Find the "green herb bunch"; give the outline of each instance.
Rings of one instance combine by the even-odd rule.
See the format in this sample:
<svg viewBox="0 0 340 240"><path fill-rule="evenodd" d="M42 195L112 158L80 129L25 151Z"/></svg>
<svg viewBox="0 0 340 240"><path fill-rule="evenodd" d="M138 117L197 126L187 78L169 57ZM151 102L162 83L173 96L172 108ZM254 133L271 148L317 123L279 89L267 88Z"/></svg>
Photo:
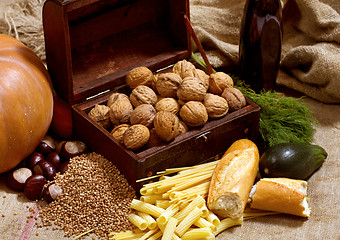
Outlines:
<svg viewBox="0 0 340 240"><path fill-rule="evenodd" d="M263 91L259 94L255 93L252 89L239 80L236 83L235 87L239 89L242 93L259 106L261 107L260 114L260 133L266 145L273 146L280 143L291 142L297 142L310 143L313 141L314 133L314 127L317 122L310 110L302 101L302 98L287 97L282 93L270 91Z"/></svg>

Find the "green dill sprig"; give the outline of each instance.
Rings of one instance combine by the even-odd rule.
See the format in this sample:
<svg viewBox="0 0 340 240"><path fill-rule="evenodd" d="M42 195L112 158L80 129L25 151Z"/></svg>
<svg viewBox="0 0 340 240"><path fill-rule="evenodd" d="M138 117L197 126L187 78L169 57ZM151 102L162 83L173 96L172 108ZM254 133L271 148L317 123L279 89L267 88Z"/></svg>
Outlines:
<svg viewBox="0 0 340 240"><path fill-rule="evenodd" d="M314 127L317 123L317 121L306 104L302 102L302 98L287 97L282 93L270 91L263 91L257 94L250 88L241 81L237 81L235 87L239 89L242 93L259 106L261 107L260 114L260 120L259 127L260 133L266 145L273 146L280 143L289 142L296 142L311 143L314 138Z"/></svg>

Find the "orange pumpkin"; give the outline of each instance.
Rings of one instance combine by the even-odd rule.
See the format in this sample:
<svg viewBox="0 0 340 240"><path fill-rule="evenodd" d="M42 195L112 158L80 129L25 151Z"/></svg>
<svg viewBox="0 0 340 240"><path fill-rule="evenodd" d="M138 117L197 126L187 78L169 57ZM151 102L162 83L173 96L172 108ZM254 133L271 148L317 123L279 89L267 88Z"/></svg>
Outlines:
<svg viewBox="0 0 340 240"><path fill-rule="evenodd" d="M50 78L48 73L43 64L33 51L16 39L9 36L0 34L0 173L13 169L18 163L27 157L33 152L47 132L50 125L53 113L53 97Z"/></svg>

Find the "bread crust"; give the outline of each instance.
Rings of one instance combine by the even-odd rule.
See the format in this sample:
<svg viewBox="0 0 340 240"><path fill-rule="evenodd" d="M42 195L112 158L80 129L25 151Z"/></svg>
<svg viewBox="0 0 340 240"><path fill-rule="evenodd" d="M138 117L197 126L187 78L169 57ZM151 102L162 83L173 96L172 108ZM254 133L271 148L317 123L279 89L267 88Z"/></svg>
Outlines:
<svg viewBox="0 0 340 240"><path fill-rule="evenodd" d="M259 162L259 154L257 146L251 141L244 138L233 143L223 156L214 170L210 184L207 202L208 208L220 217L225 218L225 217L238 218L242 217L244 209L247 203L248 197L255 180Z"/></svg>
<svg viewBox="0 0 340 240"><path fill-rule="evenodd" d="M254 194L251 198L250 207L252 208L264 210L273 211L295 215L305 217L309 217L309 211L308 206L302 204L304 200L306 205L307 189L307 182L302 180L298 180L285 178L263 178L255 185L256 189Z"/></svg>

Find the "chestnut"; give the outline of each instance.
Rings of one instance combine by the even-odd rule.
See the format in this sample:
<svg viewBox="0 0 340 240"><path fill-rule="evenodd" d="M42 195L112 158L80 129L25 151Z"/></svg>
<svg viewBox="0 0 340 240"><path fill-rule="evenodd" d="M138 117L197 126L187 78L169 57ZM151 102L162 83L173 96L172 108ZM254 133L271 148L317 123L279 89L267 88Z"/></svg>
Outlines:
<svg viewBox="0 0 340 240"><path fill-rule="evenodd" d="M57 170L60 168L61 164L61 159L58 153L56 152L51 152L51 153L47 155L46 160L47 161L54 165Z"/></svg>
<svg viewBox="0 0 340 240"><path fill-rule="evenodd" d="M31 170L31 169L24 167L23 168L19 168L15 170L10 172L7 179L8 185L11 189L15 190L20 192L24 190L26 180L33 174Z"/></svg>
<svg viewBox="0 0 340 240"><path fill-rule="evenodd" d="M39 161L44 160L44 156L39 152L33 152L29 158L28 161L28 167L32 170L33 170L35 166L36 166Z"/></svg>
<svg viewBox="0 0 340 240"><path fill-rule="evenodd" d="M38 174L34 174L28 178L25 183L24 192L24 193L28 199L32 200L36 200L41 198L44 186L47 182L46 178L42 175Z"/></svg>
<svg viewBox="0 0 340 240"><path fill-rule="evenodd" d="M50 185L49 186L44 188L43 192L43 196L44 200L48 202L49 203L53 201L59 197L62 193L62 188L56 184L54 183Z"/></svg>
<svg viewBox="0 0 340 240"><path fill-rule="evenodd" d="M65 159L67 160L73 157L78 156L86 152L87 150L87 146L84 142L80 141L67 141L63 143L60 150L60 156Z"/></svg>
<svg viewBox="0 0 340 240"><path fill-rule="evenodd" d="M57 170L55 166L51 163L45 160L40 160L37 165L34 167L33 171L35 174L39 174L45 176L49 181L53 180L57 172Z"/></svg>
<svg viewBox="0 0 340 240"><path fill-rule="evenodd" d="M42 139L38 147L39 151L40 152L45 156L46 156L50 153L54 151L55 151L56 147L54 139L51 136L47 135Z"/></svg>
<svg viewBox="0 0 340 240"><path fill-rule="evenodd" d="M67 171L68 167L69 161L62 163L60 169L59 170L61 174L65 173Z"/></svg>

